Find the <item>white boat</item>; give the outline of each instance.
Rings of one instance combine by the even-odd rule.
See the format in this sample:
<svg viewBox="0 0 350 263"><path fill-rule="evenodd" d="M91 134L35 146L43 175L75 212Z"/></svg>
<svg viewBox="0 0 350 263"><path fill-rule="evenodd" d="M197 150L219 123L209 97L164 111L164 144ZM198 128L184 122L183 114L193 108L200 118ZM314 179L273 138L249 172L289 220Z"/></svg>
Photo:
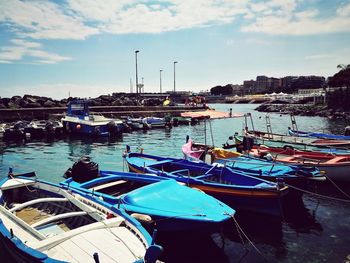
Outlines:
<svg viewBox="0 0 350 263"><path fill-rule="evenodd" d="M127 215L121 210L110 210L108 205L102 200L93 198L76 190L69 189L68 191L57 185L23 177L14 177L10 176L0 181L0 241L16 262L139 262L147 261L154 262L162 249L158 246L152 245L151 237L138 222Z"/></svg>
<svg viewBox="0 0 350 263"><path fill-rule="evenodd" d="M121 134L124 125L122 121L118 119L107 118L101 115L91 114L89 113L88 102L83 100L77 100L75 101L71 101L68 105L66 116L61 119L63 125L68 132L75 133L90 135L103 136L108 136Z"/></svg>

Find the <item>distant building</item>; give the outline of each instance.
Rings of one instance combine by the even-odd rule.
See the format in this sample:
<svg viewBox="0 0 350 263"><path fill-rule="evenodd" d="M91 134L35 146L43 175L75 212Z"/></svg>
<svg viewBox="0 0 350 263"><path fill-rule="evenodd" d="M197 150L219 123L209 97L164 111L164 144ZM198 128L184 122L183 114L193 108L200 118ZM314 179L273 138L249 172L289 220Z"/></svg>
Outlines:
<svg viewBox="0 0 350 263"><path fill-rule="evenodd" d="M254 80L245 80L243 83L243 89L245 94L251 94L256 85L256 81Z"/></svg>
<svg viewBox="0 0 350 263"><path fill-rule="evenodd" d="M290 93L296 92L296 90L294 90L291 88L291 84L293 80L299 78L296 76L287 76L282 78L281 79L281 88L283 92Z"/></svg>
<svg viewBox="0 0 350 263"><path fill-rule="evenodd" d="M268 91L269 82L269 78L267 76L261 75L256 77L256 85L254 91L256 93L264 93Z"/></svg>
<svg viewBox="0 0 350 263"><path fill-rule="evenodd" d="M325 78L321 76L299 76L298 78L292 79L291 84L291 88L292 90L307 89L319 89L325 87Z"/></svg>

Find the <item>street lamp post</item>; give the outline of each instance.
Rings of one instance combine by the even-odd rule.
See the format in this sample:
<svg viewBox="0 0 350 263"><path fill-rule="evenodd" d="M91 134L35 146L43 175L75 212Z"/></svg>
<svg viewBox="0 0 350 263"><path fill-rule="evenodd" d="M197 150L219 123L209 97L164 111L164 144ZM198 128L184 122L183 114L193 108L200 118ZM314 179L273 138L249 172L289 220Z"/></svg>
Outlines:
<svg viewBox="0 0 350 263"><path fill-rule="evenodd" d="M136 50L135 53L136 68L136 94L140 93L139 92L138 77L138 68L137 59L137 55L139 52L139 50Z"/></svg>
<svg viewBox="0 0 350 263"><path fill-rule="evenodd" d="M160 70L160 93L162 93L162 71L164 70Z"/></svg>
<svg viewBox="0 0 350 263"><path fill-rule="evenodd" d="M176 77L175 72L175 67L176 63L179 63L176 61L173 62L174 66L174 94L176 91L176 80L175 75Z"/></svg>

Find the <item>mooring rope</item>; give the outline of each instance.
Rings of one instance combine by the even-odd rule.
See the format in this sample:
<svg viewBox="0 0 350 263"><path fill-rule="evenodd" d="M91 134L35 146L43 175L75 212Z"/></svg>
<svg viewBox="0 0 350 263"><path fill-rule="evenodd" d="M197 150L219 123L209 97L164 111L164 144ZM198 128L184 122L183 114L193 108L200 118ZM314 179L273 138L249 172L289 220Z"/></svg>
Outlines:
<svg viewBox="0 0 350 263"><path fill-rule="evenodd" d="M256 251L265 261L270 262L271 262L271 259L268 259L254 244L249 238L247 235L240 226L236 219L234 215L231 215L232 218L235 224L237 231L241 233L239 235L241 239L242 242L244 242L242 236L240 235L242 234L251 245ZM243 244L244 246L244 243Z"/></svg>
<svg viewBox="0 0 350 263"><path fill-rule="evenodd" d="M325 174L323 175L333 184L336 189L337 189L348 198L349 198L350 201L350 195L348 194L339 187L330 177Z"/></svg>
<svg viewBox="0 0 350 263"><path fill-rule="evenodd" d="M285 184L289 187L296 190L306 193L320 197L325 199L329 199L339 201L350 203L350 200L344 199L333 197L323 195L313 192L300 188L298 188L298 187L287 184Z"/></svg>

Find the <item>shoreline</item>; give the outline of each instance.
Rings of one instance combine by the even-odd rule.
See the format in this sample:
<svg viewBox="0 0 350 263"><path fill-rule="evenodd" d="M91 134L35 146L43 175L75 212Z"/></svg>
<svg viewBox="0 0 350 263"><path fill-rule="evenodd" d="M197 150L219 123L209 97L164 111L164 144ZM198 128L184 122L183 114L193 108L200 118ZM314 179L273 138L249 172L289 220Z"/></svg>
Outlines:
<svg viewBox="0 0 350 263"><path fill-rule="evenodd" d="M329 109L326 105L303 104L269 104L265 103L267 104L262 104L253 110L260 112L266 112L286 114L290 114L304 116L313 116L326 117L330 119L341 119L350 120L350 112L347 112L340 109Z"/></svg>

